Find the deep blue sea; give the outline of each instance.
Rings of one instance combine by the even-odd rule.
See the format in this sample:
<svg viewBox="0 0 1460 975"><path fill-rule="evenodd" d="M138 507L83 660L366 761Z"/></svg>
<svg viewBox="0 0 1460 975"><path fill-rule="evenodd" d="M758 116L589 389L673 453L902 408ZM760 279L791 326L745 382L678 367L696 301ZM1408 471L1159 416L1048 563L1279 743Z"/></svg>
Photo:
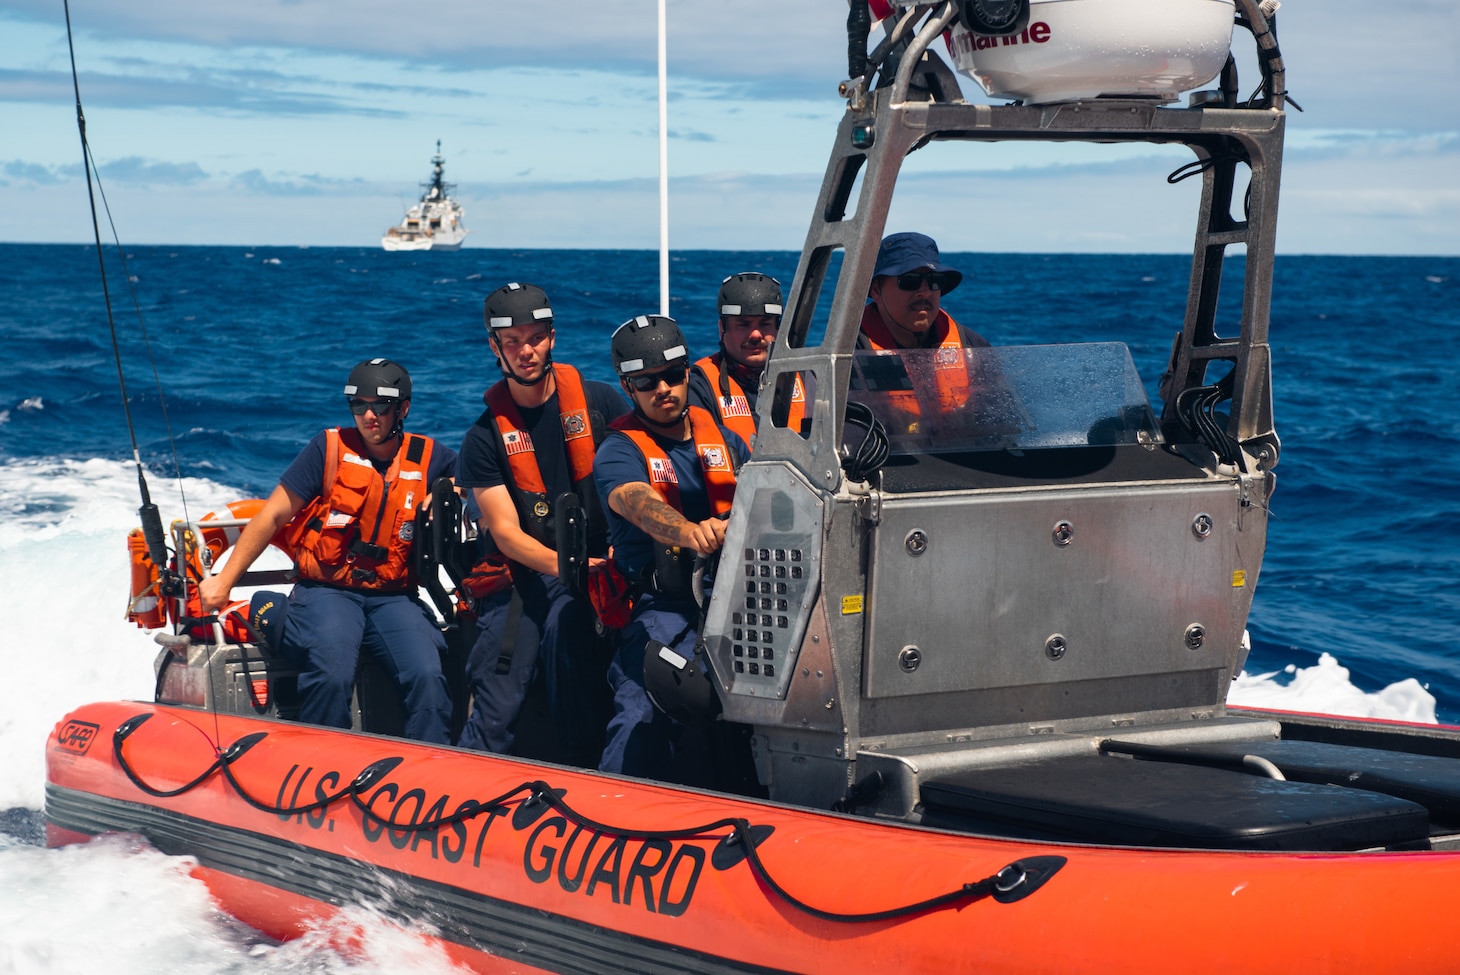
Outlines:
<svg viewBox="0 0 1460 975"><path fill-rule="evenodd" d="M182 473L218 480L248 494L266 494L302 442L324 425L342 422L340 388L353 362L382 354L406 364L416 387L411 426L455 444L480 410L480 393L496 376L481 320L481 298L509 279L537 282L549 291L558 323L558 357L608 381L607 337L621 320L658 309L656 252L471 250L416 255L352 248L139 247L105 252L130 405L143 460L158 478L176 471L158 394L161 387ZM1278 431L1284 441L1268 555L1252 616L1255 667L1309 662L1321 650L1337 653L1362 687L1413 675L1428 683L1444 718L1460 720L1460 558L1452 530L1460 528L1460 258L1284 257L1276 265L1271 327ZM11 370L0 392L0 458L128 458L129 444L94 248L0 244L0 335ZM945 302L953 315L998 344L1115 340L1126 341L1147 384L1159 374L1182 315L1190 268L1187 255L1028 255L979 253L946 256L970 276ZM795 252L678 252L672 262L672 310L697 351L714 345L714 298L721 278L739 270L760 270L791 283ZM1235 301L1221 315L1234 320Z"/></svg>
<svg viewBox="0 0 1460 975"><path fill-rule="evenodd" d="M607 336L626 317L658 309L657 253L648 251L478 250L413 255L358 248L138 247L105 253L128 396L142 457L156 481L175 474L169 424L181 473L222 483L245 495L266 494L301 444L323 425L344 422L339 391L352 363L381 354L406 364L416 385L410 425L455 445L480 410L482 390L496 378L481 319L481 298L509 279L542 284L555 306L560 358L608 381ZM1276 263L1271 325L1277 425L1283 444L1268 552L1250 623L1255 646L1248 670L1310 665L1324 650L1339 657L1361 689L1416 676L1435 695L1441 720L1460 721L1460 563L1454 531L1460 527L1460 258L1296 257ZM0 244L0 334L10 368L0 391L0 460L128 458L130 451L95 250L85 246ZM1147 386L1159 375L1182 316L1190 266L1186 255L1033 255L977 253L944 256L969 275L945 305L996 344L1116 340L1127 342ZM725 274L758 269L791 283L795 252L678 252L672 262L672 308L697 354L714 346L714 296ZM45 498L11 498L5 508L44 506ZM1224 303L1221 322L1235 321L1236 301Z"/></svg>
<svg viewBox="0 0 1460 975"><path fill-rule="evenodd" d="M150 698L154 644L122 620L126 590L125 531L136 522L137 487L95 251L88 246L0 246L0 666L10 678L0 733L0 972L48 974L94 970L101 956L111 972L392 975L402 970L445 975L451 964L410 933L360 907L281 946L220 916L183 858L165 857L123 837L56 851L40 848L44 740L68 708L96 699ZM1460 723L1460 564L1455 533L1460 524L1460 258L1287 257L1277 261L1271 326L1277 424L1283 443L1267 553L1250 621L1254 650L1232 696L1246 703ZM479 250L415 255L364 249L139 247L106 255L128 402L151 488L167 520L181 515L180 482L193 517L233 498L266 494L297 450L321 427L348 421L340 389L353 363L380 354L404 362L415 379L410 427L456 444L479 412L483 389L497 378L480 316L483 296L510 279L539 283L552 295L558 332L557 356L607 380L610 331L629 316L658 310L656 252ZM1160 373L1183 315L1190 264L1188 256L949 254L968 278L945 302L956 318L1002 345L1117 340L1127 343L1149 390ZM727 273L761 269L790 285L796 253L681 252L672 261L673 310L697 352L713 349L717 285ZM1233 301L1218 317L1230 333L1240 304Z"/></svg>

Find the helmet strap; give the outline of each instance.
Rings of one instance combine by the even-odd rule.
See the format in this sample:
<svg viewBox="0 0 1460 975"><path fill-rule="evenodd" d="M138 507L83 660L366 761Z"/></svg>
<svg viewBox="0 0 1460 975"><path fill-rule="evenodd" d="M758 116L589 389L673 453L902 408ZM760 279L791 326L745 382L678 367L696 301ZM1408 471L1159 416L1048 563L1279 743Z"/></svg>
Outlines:
<svg viewBox="0 0 1460 975"><path fill-rule="evenodd" d="M683 422L688 413L690 405L687 396L684 408L679 416L668 424L664 424L649 418L644 412L626 381L621 378L621 385L632 406L632 412L647 426L654 430L663 430L667 431Z"/></svg>
<svg viewBox="0 0 1460 975"><path fill-rule="evenodd" d="M552 371L553 363L551 348L546 355L544 362L544 370L538 378L533 380L524 379L515 374L501 352L494 336L490 340L499 369L504 378L525 387L533 387L543 382Z"/></svg>

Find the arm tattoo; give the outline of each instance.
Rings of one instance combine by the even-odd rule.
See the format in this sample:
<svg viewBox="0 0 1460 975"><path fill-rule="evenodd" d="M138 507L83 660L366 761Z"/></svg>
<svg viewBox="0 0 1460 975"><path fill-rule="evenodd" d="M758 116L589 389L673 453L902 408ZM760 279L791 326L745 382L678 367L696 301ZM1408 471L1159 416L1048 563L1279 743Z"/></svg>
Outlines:
<svg viewBox="0 0 1460 975"><path fill-rule="evenodd" d="M673 545L681 545L681 531L688 521L683 515L665 502L649 484L642 482L632 482L620 486L615 493L623 509L620 514L657 541Z"/></svg>

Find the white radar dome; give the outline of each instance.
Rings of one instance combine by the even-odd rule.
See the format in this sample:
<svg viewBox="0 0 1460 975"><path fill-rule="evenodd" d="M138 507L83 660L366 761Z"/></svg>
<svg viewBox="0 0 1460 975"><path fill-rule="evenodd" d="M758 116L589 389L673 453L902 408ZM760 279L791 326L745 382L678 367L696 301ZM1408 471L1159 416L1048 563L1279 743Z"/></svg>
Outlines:
<svg viewBox="0 0 1460 975"><path fill-rule="evenodd" d="M1218 76L1228 57L1235 14L1234 0L1032 0L1028 26L1019 33L1001 37L974 34L955 22L948 45L959 70L976 80L990 96L1036 104L1093 98L1130 96L1172 102L1184 91L1198 88Z"/></svg>

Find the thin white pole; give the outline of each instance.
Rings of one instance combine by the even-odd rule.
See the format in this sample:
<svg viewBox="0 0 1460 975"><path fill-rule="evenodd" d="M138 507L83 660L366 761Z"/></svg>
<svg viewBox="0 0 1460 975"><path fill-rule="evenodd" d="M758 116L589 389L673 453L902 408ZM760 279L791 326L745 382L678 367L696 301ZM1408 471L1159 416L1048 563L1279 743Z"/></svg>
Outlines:
<svg viewBox="0 0 1460 975"><path fill-rule="evenodd" d="M667 29L666 0L658 0L658 94L659 164L660 272L660 314L668 317L670 304L669 263L668 170L667 113Z"/></svg>

